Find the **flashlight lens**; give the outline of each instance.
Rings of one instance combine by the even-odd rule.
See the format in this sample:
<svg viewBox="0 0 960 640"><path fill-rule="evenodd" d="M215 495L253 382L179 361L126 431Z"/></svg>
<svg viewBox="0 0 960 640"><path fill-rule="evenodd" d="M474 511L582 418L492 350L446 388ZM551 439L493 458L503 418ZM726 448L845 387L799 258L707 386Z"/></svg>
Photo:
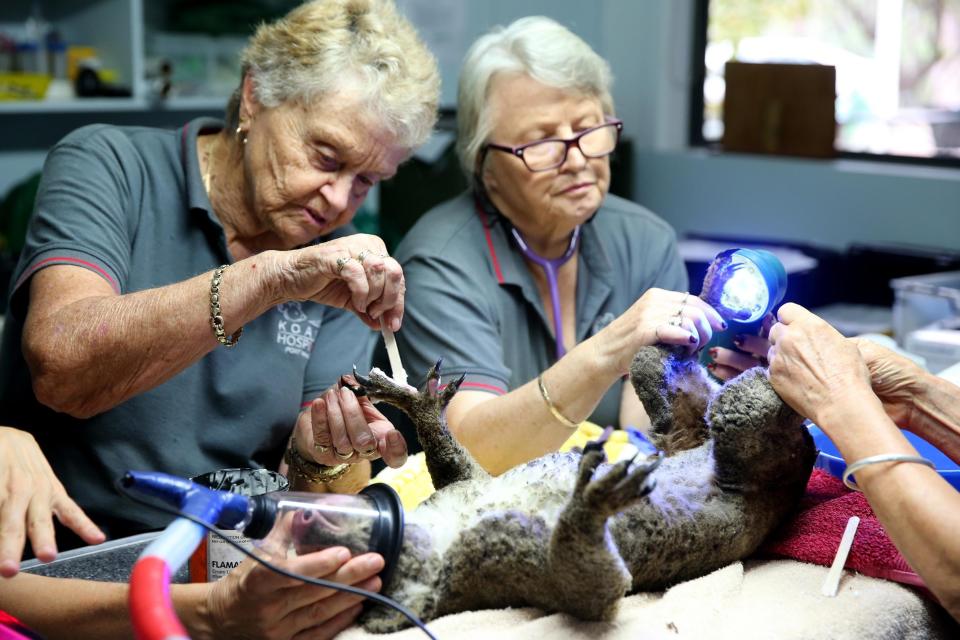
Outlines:
<svg viewBox="0 0 960 640"><path fill-rule="evenodd" d="M738 320L745 322L752 322L759 319L766 312L769 301L769 291L764 278L755 264L741 256L733 255L733 273L723 286L720 298L720 304L734 313Z"/></svg>

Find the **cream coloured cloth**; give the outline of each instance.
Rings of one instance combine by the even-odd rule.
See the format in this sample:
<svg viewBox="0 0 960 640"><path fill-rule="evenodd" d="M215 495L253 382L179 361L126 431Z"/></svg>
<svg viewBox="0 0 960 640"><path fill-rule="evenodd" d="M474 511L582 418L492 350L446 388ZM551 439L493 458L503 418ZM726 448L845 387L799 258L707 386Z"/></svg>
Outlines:
<svg viewBox="0 0 960 640"><path fill-rule="evenodd" d="M902 640L960 638L960 628L940 607L899 584L844 572L837 597L827 598L819 593L828 568L794 561L777 559L737 562L698 579L676 585L664 593L640 593L624 598L616 618L610 623L586 623L564 614L549 614L530 608L465 612L446 616L427 624L439 640L522 640L535 639L608 640L686 639L733 640L768 639ZM369 634L357 625L338 636L338 640L410 640L427 638L420 630L412 629L385 635Z"/></svg>

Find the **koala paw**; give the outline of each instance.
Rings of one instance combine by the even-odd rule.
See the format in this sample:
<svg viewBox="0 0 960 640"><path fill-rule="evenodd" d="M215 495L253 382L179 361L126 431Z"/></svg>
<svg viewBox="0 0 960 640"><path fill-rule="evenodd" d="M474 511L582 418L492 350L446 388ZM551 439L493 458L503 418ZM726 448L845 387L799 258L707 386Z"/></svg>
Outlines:
<svg viewBox="0 0 960 640"><path fill-rule="evenodd" d="M408 385L401 385L376 368L371 370L368 377L361 376L354 369L354 377L372 401L391 404L409 415L440 414L455 394L463 381L464 376L441 387L440 382L440 373L442 358L428 372L425 386L419 391Z"/></svg>
<svg viewBox="0 0 960 640"><path fill-rule="evenodd" d="M602 458L602 450L599 459L595 450L584 453L580 468L581 478L586 477L589 481L578 483L578 489L582 506L606 518L619 512L644 497L654 489L656 482L652 474L663 460L663 452L659 453L636 465L634 459L624 460L612 465L605 474L597 478L592 477Z"/></svg>

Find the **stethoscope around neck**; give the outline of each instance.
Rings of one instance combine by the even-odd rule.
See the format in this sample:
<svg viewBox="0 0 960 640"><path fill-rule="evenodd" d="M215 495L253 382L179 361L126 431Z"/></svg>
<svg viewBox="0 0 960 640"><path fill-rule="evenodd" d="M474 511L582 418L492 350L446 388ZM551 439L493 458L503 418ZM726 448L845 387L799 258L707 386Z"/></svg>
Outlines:
<svg viewBox="0 0 960 640"><path fill-rule="evenodd" d="M564 264L575 254L579 241L581 226L577 225L571 234L567 249L560 257L552 259L543 257L530 248L516 228L510 224L511 233L523 255L543 269L547 279L552 308L556 343L556 355L558 360L566 354L564 343L563 324L562 320L558 284L558 274L560 267Z"/></svg>

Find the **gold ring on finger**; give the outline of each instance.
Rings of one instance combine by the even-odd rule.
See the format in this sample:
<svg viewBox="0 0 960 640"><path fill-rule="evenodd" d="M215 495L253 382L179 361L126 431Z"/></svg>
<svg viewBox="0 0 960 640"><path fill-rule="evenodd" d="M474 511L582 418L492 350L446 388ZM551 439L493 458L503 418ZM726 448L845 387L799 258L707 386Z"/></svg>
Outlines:
<svg viewBox="0 0 960 640"><path fill-rule="evenodd" d="M368 459L375 458L379 451L375 448L367 451L358 452L358 456L361 458Z"/></svg>
<svg viewBox="0 0 960 640"><path fill-rule="evenodd" d="M349 459L354 456L354 451L344 454L334 448L334 453L337 458L344 461Z"/></svg>
<svg viewBox="0 0 960 640"><path fill-rule="evenodd" d="M349 257L338 257L336 261L337 271L338 275L340 274L347 263L351 258Z"/></svg>
<svg viewBox="0 0 960 640"><path fill-rule="evenodd" d="M330 447L314 442L314 449L320 454L325 454L330 451Z"/></svg>
<svg viewBox="0 0 960 640"><path fill-rule="evenodd" d="M366 250L361 250L355 257L358 262L362 265L364 260L367 256L369 252Z"/></svg>

